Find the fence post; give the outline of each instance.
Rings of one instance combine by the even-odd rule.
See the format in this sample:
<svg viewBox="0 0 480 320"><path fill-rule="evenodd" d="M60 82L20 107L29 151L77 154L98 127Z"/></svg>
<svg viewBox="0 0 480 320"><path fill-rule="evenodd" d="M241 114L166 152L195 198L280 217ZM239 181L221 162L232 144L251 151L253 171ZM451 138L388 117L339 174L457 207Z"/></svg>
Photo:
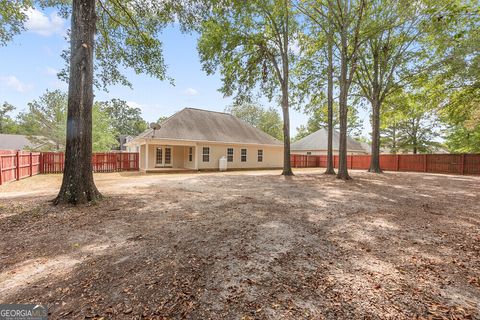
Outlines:
<svg viewBox="0 0 480 320"><path fill-rule="evenodd" d="M462 153L461 158L461 174L464 175L465 173L465 155L466 154Z"/></svg>
<svg viewBox="0 0 480 320"><path fill-rule="evenodd" d="M33 160L32 153L31 151L29 156L30 166L30 178L33 174Z"/></svg>
<svg viewBox="0 0 480 320"><path fill-rule="evenodd" d="M39 174L43 174L44 171L43 166L43 155L44 155L42 151L39 155Z"/></svg>
<svg viewBox="0 0 480 320"><path fill-rule="evenodd" d="M427 154L424 154L424 172L427 172Z"/></svg>
<svg viewBox="0 0 480 320"><path fill-rule="evenodd" d="M0 155L0 185L2 185L2 175L3 177L2 165L3 159L1 153Z"/></svg>
<svg viewBox="0 0 480 320"><path fill-rule="evenodd" d="M16 179L17 181L20 180L20 173L19 156L19 152L17 149L16 156Z"/></svg>

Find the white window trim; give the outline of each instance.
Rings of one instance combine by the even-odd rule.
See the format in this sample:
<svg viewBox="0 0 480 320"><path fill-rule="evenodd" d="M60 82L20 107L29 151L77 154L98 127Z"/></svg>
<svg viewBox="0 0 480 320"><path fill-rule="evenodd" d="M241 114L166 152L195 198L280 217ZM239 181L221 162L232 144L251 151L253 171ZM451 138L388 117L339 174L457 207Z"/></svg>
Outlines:
<svg viewBox="0 0 480 320"><path fill-rule="evenodd" d="M227 162L234 162L234 156L235 152L233 147L228 147L227 149ZM228 152L230 148L232 151L231 157L231 161L228 160L229 158L229 154Z"/></svg>
<svg viewBox="0 0 480 320"><path fill-rule="evenodd" d="M210 162L210 147L202 147L202 162L208 162L206 163ZM208 156L208 161L205 161L205 158L203 157ZM206 148L207 150L208 148L208 153L204 153Z"/></svg>
<svg viewBox="0 0 480 320"><path fill-rule="evenodd" d="M241 162L247 162L248 158L248 152L247 148L242 148L240 154L240 158ZM245 155L243 155L243 151L245 151ZM243 157L245 157L245 160L243 160Z"/></svg>

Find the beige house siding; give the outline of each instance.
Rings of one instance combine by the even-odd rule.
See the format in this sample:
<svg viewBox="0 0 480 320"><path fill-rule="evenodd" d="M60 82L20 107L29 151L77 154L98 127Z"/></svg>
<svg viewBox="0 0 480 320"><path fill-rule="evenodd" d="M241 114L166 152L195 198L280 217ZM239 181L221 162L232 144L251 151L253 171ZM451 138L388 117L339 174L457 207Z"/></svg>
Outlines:
<svg viewBox="0 0 480 320"><path fill-rule="evenodd" d="M140 169L145 169L146 167L145 148L146 150L145 145L141 145L139 149L140 158L139 159L139 165Z"/></svg>
<svg viewBox="0 0 480 320"><path fill-rule="evenodd" d="M197 157L200 170L205 169L215 169L219 168L219 159L223 156L227 157L227 148L234 148L233 158L233 162L227 162L227 168L232 169L263 168L279 168L283 167L283 147L261 146L249 146L237 144L228 145L226 144L203 144L199 143ZM203 147L210 147L210 158L209 162L203 162ZM247 162L241 162L241 149L247 149ZM263 162L258 162L258 150L263 150Z"/></svg>
<svg viewBox="0 0 480 320"><path fill-rule="evenodd" d="M169 140L161 141L156 140L148 142L148 152L145 144L140 145L139 151L140 153L140 170L149 170L160 169L156 165L156 150L159 146L172 148L171 157L171 165L165 167L176 168L206 170L214 170L219 168L219 162L220 158L227 155L227 148L234 148L234 153L233 162L227 162L227 168L232 169L265 168L281 168L283 165L283 146L271 146L253 145L231 144L207 143ZM210 151L208 163L203 161L203 147L208 147ZM241 149L247 149L247 161L242 163L241 159ZM258 150L263 150L263 161L258 163ZM189 161L189 148L192 147L192 161ZM148 168L146 165L146 160L148 156Z"/></svg>

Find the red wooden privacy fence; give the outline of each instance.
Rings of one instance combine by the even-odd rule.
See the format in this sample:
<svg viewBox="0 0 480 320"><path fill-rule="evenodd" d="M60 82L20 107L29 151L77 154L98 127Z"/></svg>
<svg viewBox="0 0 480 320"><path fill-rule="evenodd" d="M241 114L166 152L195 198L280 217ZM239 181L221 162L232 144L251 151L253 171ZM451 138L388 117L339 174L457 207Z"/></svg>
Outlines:
<svg viewBox="0 0 480 320"><path fill-rule="evenodd" d="M404 171L455 174L480 174L480 154L403 154L393 155L380 155L380 166L382 170L389 171ZM296 168L315 167L326 167L327 159L327 155L291 155L291 159L292 167ZM367 170L370 165L370 155L347 155L347 167L350 169L360 169ZM334 166L338 168L338 155L334 155Z"/></svg>
<svg viewBox="0 0 480 320"><path fill-rule="evenodd" d="M6 182L14 180L19 180L23 178L32 176L40 173L40 165L41 153L35 152L14 151L6 150L0 150L0 185Z"/></svg>
<svg viewBox="0 0 480 320"><path fill-rule="evenodd" d="M62 173L64 168L64 154L53 152L32 152L5 150L0 150L0 185L9 181L18 180L38 174L57 173ZM93 172L139 171L139 153L94 153L92 158Z"/></svg>

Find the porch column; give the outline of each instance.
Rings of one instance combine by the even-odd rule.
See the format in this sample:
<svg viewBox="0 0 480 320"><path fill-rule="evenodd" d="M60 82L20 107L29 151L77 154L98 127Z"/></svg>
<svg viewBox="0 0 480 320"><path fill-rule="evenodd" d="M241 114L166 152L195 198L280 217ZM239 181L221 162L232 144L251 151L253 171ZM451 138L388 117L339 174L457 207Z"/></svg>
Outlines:
<svg viewBox="0 0 480 320"><path fill-rule="evenodd" d="M198 170L198 145L199 144L195 143L194 150L195 150L194 155L195 159L194 166L195 170Z"/></svg>
<svg viewBox="0 0 480 320"><path fill-rule="evenodd" d="M146 140L145 147L145 158L146 156L145 163L145 170L148 170L149 166L148 168L149 154L149 149L148 140Z"/></svg>

